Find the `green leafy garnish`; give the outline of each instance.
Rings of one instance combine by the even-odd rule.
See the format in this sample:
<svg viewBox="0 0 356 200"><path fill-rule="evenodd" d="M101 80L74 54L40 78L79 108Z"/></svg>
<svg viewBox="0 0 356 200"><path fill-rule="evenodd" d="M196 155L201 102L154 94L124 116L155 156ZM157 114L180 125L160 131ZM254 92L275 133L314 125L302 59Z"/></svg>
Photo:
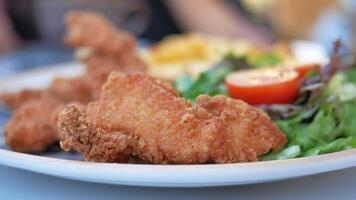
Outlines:
<svg viewBox="0 0 356 200"><path fill-rule="evenodd" d="M278 160L294 158L299 157L301 153L301 149L299 145L292 145L294 146L290 146L278 152L273 152L271 153L261 157L262 162L263 161L272 160Z"/></svg>
<svg viewBox="0 0 356 200"><path fill-rule="evenodd" d="M350 87L352 88L356 86L356 69L351 69L346 71L337 73L331 80L324 92L320 97L319 101L315 101L307 110L302 110L297 114L289 118L277 120L276 122L282 132L286 134L288 141L287 145L281 150L277 152L272 152L262 157L261 160L271 160L292 158L286 155L292 155L290 152L290 148L295 149L297 145L300 149L300 153L292 154L296 157L312 156L335 152L349 149L356 148L356 90L344 88Z"/></svg>
<svg viewBox="0 0 356 200"><path fill-rule="evenodd" d="M277 152L271 152L260 159L265 160L271 160L291 158L292 156L297 157L313 156L318 155L356 148L356 68L350 67L348 68L344 66L338 53L340 46L340 42L336 42L331 60L329 64L323 68L319 74L312 74L304 80L302 88L303 92L295 103L292 112L290 110L271 107L265 110L270 113L274 111L273 115L279 114L276 122L282 132L287 136L288 142L285 147ZM285 105L287 109L293 105ZM300 151L297 155L297 147ZM290 153L293 149L295 154ZM291 113L293 115L286 115Z"/></svg>
<svg viewBox="0 0 356 200"><path fill-rule="evenodd" d="M300 93L297 100L292 104L286 104L264 105L260 107L268 113L280 129L287 136L287 143L281 150L270 152L265 155L261 156L261 160L277 160L318 155L356 148L356 68L351 67L347 68L342 62L339 54L340 42L335 42L334 51L330 59L330 63L320 70L313 71L303 78L301 82ZM226 56L223 60L208 70L200 74L198 78L194 79L188 76L183 76L177 79L174 83L175 88L179 91L182 97L192 101L194 103L197 97L201 94L208 94L212 96L221 94L228 95L224 84L225 76L234 71L249 67L254 67L271 66L279 64L281 60L276 53L267 52L267 53L257 55L237 56L230 54Z"/></svg>
<svg viewBox="0 0 356 200"><path fill-rule="evenodd" d="M317 146L311 149L310 149L303 154L303 156L307 157L308 156L314 156L319 155L336 152L349 149L356 148L356 138L352 137L348 137L346 138L341 138L337 139L330 143L325 145Z"/></svg>
<svg viewBox="0 0 356 200"><path fill-rule="evenodd" d="M221 94L223 95L227 95L226 89L224 85L224 80L226 75L234 71L239 69L248 67L245 57L240 57L232 54L228 54L225 58L210 69L200 74L198 78L194 80L188 76L183 76L177 79L174 83L175 88L178 90L183 98L190 100L195 103L195 99L201 94L208 94L212 96Z"/></svg>
<svg viewBox="0 0 356 200"><path fill-rule="evenodd" d="M282 60L276 53L270 52L260 54L251 56L248 57L248 63L253 67L259 67L270 66L274 66L280 63L281 63Z"/></svg>

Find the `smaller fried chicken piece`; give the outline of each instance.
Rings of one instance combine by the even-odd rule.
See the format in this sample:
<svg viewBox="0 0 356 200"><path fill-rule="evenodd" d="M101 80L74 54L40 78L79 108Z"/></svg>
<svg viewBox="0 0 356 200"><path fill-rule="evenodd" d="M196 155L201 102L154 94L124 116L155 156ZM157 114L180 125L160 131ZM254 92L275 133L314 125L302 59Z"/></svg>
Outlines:
<svg viewBox="0 0 356 200"><path fill-rule="evenodd" d="M50 145L60 140L62 136L57 126L58 115L64 107L65 103L52 94L45 91L40 97L26 101L16 109L13 115L4 128L5 143L12 149L19 152L42 152ZM82 104L72 102L79 109L85 109Z"/></svg>
<svg viewBox="0 0 356 200"><path fill-rule="evenodd" d="M146 72L147 70L147 66L142 59L138 56L136 52L132 52L130 53L126 53L126 55L122 57L117 58L117 57L108 56L103 54L97 53L92 53L88 56L80 60L86 65L88 73L95 73L98 68L104 68L109 69L112 71L119 71L123 73L129 74L135 72Z"/></svg>
<svg viewBox="0 0 356 200"><path fill-rule="evenodd" d="M89 161L108 162L125 162L131 157L137 157L146 162L161 164L227 163L257 161L259 156L273 150L278 149L286 143L285 137L276 126L264 112L241 101L222 96L212 97L205 95L198 97L197 105L193 107L191 103L179 97L168 87L151 77L141 74L124 75L119 73L112 73L109 79L105 84L99 100L89 104L86 112L79 112L75 106L71 105L66 107L59 117L59 126L64 136L61 145L64 150L74 149L83 154L85 159Z"/></svg>
<svg viewBox="0 0 356 200"><path fill-rule="evenodd" d="M104 17L96 13L88 11L74 11L67 14L65 21L67 28L67 32L65 38L65 43L70 46L74 48L83 47L88 47L94 49L94 50L107 55L111 55L114 57L121 57L126 54L126 52L134 51L135 46L135 41L133 37L129 34L124 32L118 32L111 23L107 21Z"/></svg>
<svg viewBox="0 0 356 200"><path fill-rule="evenodd" d="M33 99L25 102L16 110L12 117L6 125L4 129L5 142L12 149L19 152L39 152L44 150L51 144L56 141L60 140L60 133L56 125L57 121L58 114L63 107L64 107L64 103L63 103L52 96L47 94L37 99Z"/></svg>
<svg viewBox="0 0 356 200"><path fill-rule="evenodd" d="M78 51L86 50L85 56L79 59L87 66L88 73L94 72L99 68L104 68L111 69L111 71L119 71L124 73L141 72L147 72L147 66L137 54L137 47L134 38L129 34L118 30L102 16L92 12L86 11L75 11L68 13L66 19L67 33L65 37L65 43L74 48L79 48Z"/></svg>
<svg viewBox="0 0 356 200"><path fill-rule="evenodd" d="M40 99L41 97L51 95L59 100L68 103L73 101L78 102L85 103L85 104L99 97L101 86L105 81L108 75L112 70L106 70L103 68L98 68L95 73L87 74L83 76L78 77L69 79L65 78L55 78L50 85L48 89L42 90L23 90L19 92L4 93L0 94L0 100L8 107L12 110L15 110L25 103L32 100Z"/></svg>
<svg viewBox="0 0 356 200"><path fill-rule="evenodd" d="M0 100L7 106L11 109L14 110L21 106L24 103L31 100L40 98L46 92L43 90L23 90L19 92L4 93L0 94Z"/></svg>
<svg viewBox="0 0 356 200"><path fill-rule="evenodd" d="M121 71L125 73L131 73L135 71L145 72L147 68L145 64L139 57L136 52L136 45L133 37L126 33L117 30L103 17L92 12L79 12L70 12L66 18L67 32L65 40L68 45L74 47L91 49L90 55L82 60L87 67L87 72L83 75L79 77L70 79L58 78L54 79L49 88L45 90L27 90L17 93L2 94L0 98L6 105L16 111L6 126L6 130L5 139L10 147L15 150L25 152L36 152L45 150L46 146L57 140L57 129L53 127L54 122L50 116L58 114L57 109L67 103L74 101L86 104L88 102L99 98L102 84L106 81L108 75L113 71ZM131 160L139 160L132 157Z"/></svg>
<svg viewBox="0 0 356 200"><path fill-rule="evenodd" d="M116 28L102 16L89 11L73 11L67 14L66 19L67 33L65 37L65 40L68 45L76 48L88 50L86 56L82 57L80 61L84 63L87 69L87 73L80 81L88 88L86 94L92 98L90 99L98 99L102 85L111 71L119 71L123 73L143 72L147 72L147 66L138 55L134 38L130 34L116 30ZM74 85L82 88L82 94L85 90L79 83ZM75 87L71 90L76 91Z"/></svg>
<svg viewBox="0 0 356 200"><path fill-rule="evenodd" d="M88 102L93 100L91 87L91 83L88 78L89 77L83 76L79 77L70 79L60 78L55 78L52 82L48 89L48 91L56 96L60 99L65 102L69 102L74 101L84 103L88 103Z"/></svg>

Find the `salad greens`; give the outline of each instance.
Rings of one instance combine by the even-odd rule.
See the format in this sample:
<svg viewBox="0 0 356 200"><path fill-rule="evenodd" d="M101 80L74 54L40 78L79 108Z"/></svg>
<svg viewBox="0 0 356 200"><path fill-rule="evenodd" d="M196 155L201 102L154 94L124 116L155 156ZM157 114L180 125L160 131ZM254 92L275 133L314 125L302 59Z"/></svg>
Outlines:
<svg viewBox="0 0 356 200"><path fill-rule="evenodd" d="M194 103L196 98L201 94L208 94L212 96L220 94L228 95L224 83L224 79L226 75L236 70L249 67L246 60L246 57L242 56L236 56L232 54L227 54L223 60L215 65L210 69L200 74L198 78L194 80L189 76L185 75L179 78L174 82L174 86L180 93L182 97L192 101Z"/></svg>
<svg viewBox="0 0 356 200"><path fill-rule="evenodd" d="M282 132L286 134L289 143L283 149L278 152L273 152L262 157L262 160L280 159L284 159L287 153L289 158L318 155L328 153L354 148L356 148L356 111L356 98L350 99L347 101L342 101L339 97L335 97L331 102L325 103L316 110L312 110L308 113L303 111L299 113L295 116L287 119L283 119L276 121L277 124ZM297 153L290 154L290 147L294 149L298 147L301 150Z"/></svg>
<svg viewBox="0 0 356 200"><path fill-rule="evenodd" d="M273 52L267 52L258 55L250 56L249 55L247 59L249 64L253 67L259 67L270 66L274 66L280 63L281 63L282 59L281 60L280 56Z"/></svg>
<svg viewBox="0 0 356 200"><path fill-rule="evenodd" d="M276 160L319 155L354 148L356 148L356 67L345 67L341 61L339 51L341 44L337 41L334 46L334 51L330 59L330 63L319 71L314 71L308 74L301 82L300 93L297 100L293 104L281 105L276 104L259 106L270 115L282 132L286 135L288 142L282 149L276 152L271 152L261 157L261 160ZM258 67L266 65L272 65L280 61L272 54L266 54L253 60L247 56L236 56L230 53L219 63L218 63L209 70L204 72L195 80L188 76L182 76L174 82L174 86L180 93L182 97L192 101L194 103L197 96L204 94L215 95L219 94L228 95L224 83L224 79L226 75L234 71L249 67Z"/></svg>
<svg viewBox="0 0 356 200"><path fill-rule="evenodd" d="M238 56L231 53L227 54L220 62L216 64L210 69L206 71L201 73L197 79L193 80L193 78L187 75L184 75L178 78L173 84L182 97L192 101L194 103L196 98L201 94L208 94L213 96L221 94L224 95L228 95L224 83L225 76L230 73L244 68L254 67L271 66L278 64L282 61L280 57L276 54L271 52L264 53L252 56L246 55Z"/></svg>
<svg viewBox="0 0 356 200"><path fill-rule="evenodd" d="M348 69L342 66L340 58L338 55L338 48L336 48L332 57L329 65L324 68L325 71L320 73L317 78L313 77L308 77L317 80L309 83L309 89L311 85L319 84L322 87L315 87L312 89L308 90L309 95L303 103L297 102L300 104L298 109L294 110L294 115L287 117L280 117L276 122L282 132L286 134L288 141L287 145L281 150L277 152L272 152L262 157L261 160L274 160L299 157L312 156L335 152L353 148L356 148L356 68L349 67Z"/></svg>

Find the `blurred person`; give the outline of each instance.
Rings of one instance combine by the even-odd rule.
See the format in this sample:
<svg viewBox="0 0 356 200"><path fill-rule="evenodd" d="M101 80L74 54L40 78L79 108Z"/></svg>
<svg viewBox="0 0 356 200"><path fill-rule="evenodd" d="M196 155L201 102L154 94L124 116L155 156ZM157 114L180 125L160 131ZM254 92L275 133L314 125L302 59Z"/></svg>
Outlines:
<svg viewBox="0 0 356 200"><path fill-rule="evenodd" d="M6 76L4 71L15 73L15 71L43 65L49 65L53 63L72 61L73 59L72 52L62 44L62 40L65 29L63 21L66 13L72 10L91 10L103 14L115 25L136 35L143 35L153 39L158 39L157 35L163 35L181 32L172 22L173 21L164 10L162 2L158 1L153 1L135 0L101 0L103 1L89 0L55 1L41 0L0 0L1 4L0 11L0 75ZM150 16L157 18L166 25L159 27L159 23L155 22L151 24ZM150 29L146 28L150 25Z"/></svg>
<svg viewBox="0 0 356 200"><path fill-rule="evenodd" d="M338 7L333 7L326 9L321 13L312 30L312 39L319 42L328 47L328 49L332 49L332 46L329 41L333 41L337 39L337 38L341 38L342 42L348 48L344 53L353 55L356 60L356 38L355 40L356 32L356 0L340 0Z"/></svg>
<svg viewBox="0 0 356 200"><path fill-rule="evenodd" d="M0 54L5 53L11 50L17 46L18 41L15 34L13 29L7 16L5 10L5 5L4 0L0 0Z"/></svg>
<svg viewBox="0 0 356 200"><path fill-rule="evenodd" d="M88 0L55 1L41 0L0 0L1 39L10 44L2 46L16 46L16 39L27 41L37 40L47 42L60 42L64 29L62 21L66 12L76 9L92 10L104 14L117 26L132 33L137 36L156 41L167 35L187 31L199 32L236 38L246 38L262 44L271 44L276 38L289 39L310 39L313 28L324 11L330 8L340 7L340 2L351 1L351 0L275 0L158 0L104 0L100 1ZM12 39L3 40L7 37Z"/></svg>
<svg viewBox="0 0 356 200"><path fill-rule="evenodd" d="M155 0L105 0L101 1L87 0L56 1L40 0L0 0L1 4L0 9L1 30L0 40L4 41L1 52L12 49L21 42L29 42L34 41L46 43L59 43L64 32L63 19L64 15L69 11L75 9L92 10L104 14L117 26L132 33L137 36L147 38L151 40L156 41L167 35L184 31L192 31L238 38L247 38L262 43L271 43L271 35L262 27L250 21L235 7L231 7L231 1L213 0L167 0L163 1Z"/></svg>
<svg viewBox="0 0 356 200"><path fill-rule="evenodd" d="M3 53L8 51L21 44L24 46L62 46L62 39L65 29L63 21L66 13L72 10L91 10L105 15L113 24L138 36L143 36L153 40L159 40L161 35L166 35L181 32L179 28L174 24L173 20L164 7L163 3L159 1L129 0L104 0L100 1L88 0L55 1L41 0L0 0L2 5L0 8L0 30L5 33L0 35L0 41L8 41L8 44L1 47ZM160 21L157 23L157 18Z"/></svg>
<svg viewBox="0 0 356 200"><path fill-rule="evenodd" d="M321 43L327 50L331 51L332 47L332 42L339 38L353 51L355 56L356 42L354 38L356 34L355 28L356 24L355 12L356 13L356 0L242 0L242 3L251 15L256 18L269 24L278 38L289 40L301 39L308 40L312 40Z"/></svg>
<svg viewBox="0 0 356 200"><path fill-rule="evenodd" d="M214 35L218 35L233 38L242 38L250 40L263 45L272 44L275 38L273 36L272 32L267 29L263 24L256 22L248 18L243 9L244 9L241 5L241 1L231 0L193 0L195 1L187 0L166 0L166 2L178 23L186 31L200 32Z"/></svg>
<svg viewBox="0 0 356 200"><path fill-rule="evenodd" d="M90 10L104 15L116 26L146 40L139 40L141 45L147 43L143 41L156 42L168 35L185 32L197 32L236 38L246 38L262 45L270 45L274 40L273 34L264 26L249 19L244 13L243 9L240 5L240 1L228 0L108 0L77 0L59 1L37 0L0 0L0 76L37 66L49 65L60 62L67 62L73 60L72 52L62 44L62 38L65 30L63 20L66 13L72 10Z"/></svg>
<svg viewBox="0 0 356 200"><path fill-rule="evenodd" d="M147 39L154 42L168 35L183 32L197 32L234 38L245 38L262 45L270 45L278 39L312 39L325 43L340 35L346 38L347 43L350 33L349 27L350 19L344 15L344 10L338 11L347 20L346 26L340 26L340 20L330 23L328 19L322 17L328 9L339 9L344 2L353 0L266 0L142 0L104 0L100 1L88 0L55 1L41 0L0 0L0 54L16 49L31 55L37 52L36 56L29 56L30 60L26 60L26 65L44 65L48 60L60 61L60 59L71 59L71 53L62 46L62 39L64 31L63 17L69 10L90 10L98 12L106 16L115 25L130 32L138 37ZM355 11L348 11L351 15ZM328 37L333 33L333 37Z"/></svg>
<svg viewBox="0 0 356 200"><path fill-rule="evenodd" d="M319 17L322 12L327 9L333 7L338 6L338 0L269 0L242 0L243 4L252 16L259 19L259 20L268 22L273 29L276 34L279 38L288 39L310 39L310 34L312 29Z"/></svg>

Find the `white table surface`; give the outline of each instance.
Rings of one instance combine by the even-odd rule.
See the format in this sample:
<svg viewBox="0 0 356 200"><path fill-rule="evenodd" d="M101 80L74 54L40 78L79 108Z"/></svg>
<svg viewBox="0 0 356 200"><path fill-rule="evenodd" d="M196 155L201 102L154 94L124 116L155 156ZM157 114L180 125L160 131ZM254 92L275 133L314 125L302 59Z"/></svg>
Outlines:
<svg viewBox="0 0 356 200"><path fill-rule="evenodd" d="M286 200L292 199L299 200L304 199L341 200L345 199L349 200L356 199L356 168L307 177L295 179L264 184L259 184L243 186L227 187L183 189L133 187L99 184L69 180L43 175L7 167L0 165L0 199L8 200L9 199L62 199L60 200L81 199L87 200L96 199L152 199L156 200L163 199L202 199L206 200L211 199L243 199Z"/></svg>

